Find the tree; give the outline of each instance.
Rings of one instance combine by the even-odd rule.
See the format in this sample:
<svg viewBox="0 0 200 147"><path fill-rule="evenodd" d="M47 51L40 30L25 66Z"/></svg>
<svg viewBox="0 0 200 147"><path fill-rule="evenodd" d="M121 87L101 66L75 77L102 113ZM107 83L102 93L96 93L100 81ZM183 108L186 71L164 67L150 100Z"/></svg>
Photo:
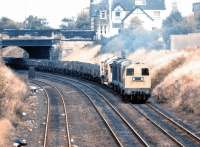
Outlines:
<svg viewBox="0 0 200 147"><path fill-rule="evenodd" d="M61 30L62 29L66 29L70 30L71 29L75 29L76 25L75 27L76 22L75 22L74 18L63 18L62 20L62 24L59 26Z"/></svg>
<svg viewBox="0 0 200 147"><path fill-rule="evenodd" d="M172 11L170 15L163 21L163 27L170 27L179 23L183 21L183 18L180 12L178 10L176 11Z"/></svg>
<svg viewBox="0 0 200 147"><path fill-rule="evenodd" d="M0 29L18 29L22 27L22 24L14 21L6 17L2 17L0 20Z"/></svg>
<svg viewBox="0 0 200 147"><path fill-rule="evenodd" d="M48 23L46 19L44 18L39 18L36 16L34 16L30 15L29 17L25 19L24 24L25 22L26 29L49 29L50 27L49 28Z"/></svg>
<svg viewBox="0 0 200 147"><path fill-rule="evenodd" d="M90 29L90 17L88 12L81 12L78 16L76 20L73 18L63 18L62 20L62 24L60 26L61 29L73 29L82 30L86 30Z"/></svg>
<svg viewBox="0 0 200 147"><path fill-rule="evenodd" d="M165 43L168 49L170 45L170 37L171 35L180 34L185 34L192 33L193 29L190 23L188 22L186 18L182 17L181 13L177 10L178 11L172 11L170 15L163 21L163 36Z"/></svg>
<svg viewBox="0 0 200 147"><path fill-rule="evenodd" d="M90 29L90 20L89 13L83 12L79 14L76 21L76 27L77 29L81 29L85 30Z"/></svg>

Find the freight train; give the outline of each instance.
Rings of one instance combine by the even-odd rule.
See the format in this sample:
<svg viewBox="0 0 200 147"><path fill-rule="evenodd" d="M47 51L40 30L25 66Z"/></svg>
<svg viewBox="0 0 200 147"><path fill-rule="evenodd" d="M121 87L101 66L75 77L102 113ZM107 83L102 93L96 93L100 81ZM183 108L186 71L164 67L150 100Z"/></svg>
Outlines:
<svg viewBox="0 0 200 147"><path fill-rule="evenodd" d="M12 58L6 57L8 58L4 58L4 62L8 65L14 68L23 69L27 69L30 67L34 67L38 71L54 73L74 76L86 79L95 81L108 86L112 88L120 94L121 94L124 101L143 102L147 101L150 96L151 90L151 77L149 68L145 64L141 63L132 62L132 61L124 58L112 57L100 63L102 64L94 64L86 63L75 61L56 61L42 60L38 60L19 58Z"/></svg>

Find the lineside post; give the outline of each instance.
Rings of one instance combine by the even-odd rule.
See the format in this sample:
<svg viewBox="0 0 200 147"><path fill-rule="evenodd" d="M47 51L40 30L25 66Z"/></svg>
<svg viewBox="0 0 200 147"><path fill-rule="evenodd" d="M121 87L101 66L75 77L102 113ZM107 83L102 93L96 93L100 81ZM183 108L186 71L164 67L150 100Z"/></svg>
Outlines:
<svg viewBox="0 0 200 147"><path fill-rule="evenodd" d="M2 34L0 34L0 57L1 59L3 55L2 50Z"/></svg>
<svg viewBox="0 0 200 147"><path fill-rule="evenodd" d="M29 67L28 76L29 79L34 79L35 77L35 73L36 75L35 71L35 67L34 66L30 66L32 67Z"/></svg>

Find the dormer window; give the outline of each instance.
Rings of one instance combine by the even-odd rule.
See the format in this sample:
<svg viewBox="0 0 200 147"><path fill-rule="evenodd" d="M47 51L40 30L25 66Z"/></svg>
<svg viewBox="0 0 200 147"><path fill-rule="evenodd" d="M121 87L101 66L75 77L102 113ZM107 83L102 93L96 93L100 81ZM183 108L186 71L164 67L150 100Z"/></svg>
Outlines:
<svg viewBox="0 0 200 147"><path fill-rule="evenodd" d="M139 6L142 5L146 5L146 0L135 0L135 5Z"/></svg>
<svg viewBox="0 0 200 147"><path fill-rule="evenodd" d="M106 11L100 11L100 19L106 19Z"/></svg>
<svg viewBox="0 0 200 147"><path fill-rule="evenodd" d="M122 16L121 15L121 13L122 12L119 11L115 12L115 16L118 17Z"/></svg>

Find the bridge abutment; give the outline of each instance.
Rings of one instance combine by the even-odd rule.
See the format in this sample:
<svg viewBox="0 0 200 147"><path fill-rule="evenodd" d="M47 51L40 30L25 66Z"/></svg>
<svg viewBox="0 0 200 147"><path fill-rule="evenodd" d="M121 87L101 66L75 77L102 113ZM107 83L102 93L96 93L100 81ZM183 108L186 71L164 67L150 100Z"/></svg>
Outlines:
<svg viewBox="0 0 200 147"><path fill-rule="evenodd" d="M58 44L53 44L55 45L52 45L49 52L50 54L50 58L48 59L53 60L59 60L61 55L60 50L60 48Z"/></svg>

